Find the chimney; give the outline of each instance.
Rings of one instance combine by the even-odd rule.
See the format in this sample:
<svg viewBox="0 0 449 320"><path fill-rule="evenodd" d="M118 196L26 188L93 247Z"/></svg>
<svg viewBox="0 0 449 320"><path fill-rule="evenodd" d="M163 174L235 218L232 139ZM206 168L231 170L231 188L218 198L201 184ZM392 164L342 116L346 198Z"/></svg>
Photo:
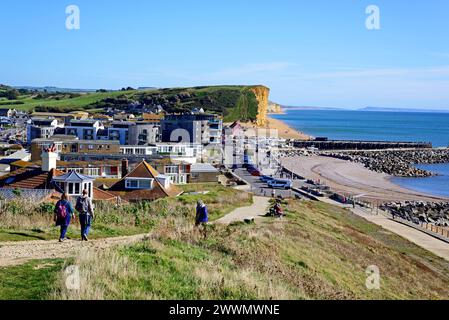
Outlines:
<svg viewBox="0 0 449 320"><path fill-rule="evenodd" d="M49 172L53 170L54 169L56 169L57 165L58 154L52 150L44 150L41 156L42 160L42 171L45 172Z"/></svg>
<svg viewBox="0 0 449 320"><path fill-rule="evenodd" d="M121 170L122 174L122 178L126 176L129 172L129 163L127 159L123 159L122 162L122 166Z"/></svg>

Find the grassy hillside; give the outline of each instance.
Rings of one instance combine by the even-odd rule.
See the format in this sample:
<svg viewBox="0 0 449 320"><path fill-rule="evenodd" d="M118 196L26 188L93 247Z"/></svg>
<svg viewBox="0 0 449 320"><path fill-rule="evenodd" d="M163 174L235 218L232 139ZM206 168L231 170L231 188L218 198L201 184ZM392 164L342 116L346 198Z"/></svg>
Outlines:
<svg viewBox="0 0 449 320"><path fill-rule="evenodd" d="M236 207L250 205L252 201L252 195L216 184L194 184L182 186L186 194L174 199L162 199L156 202L124 205L118 208L112 203L96 203L96 220L90 238L94 239L139 234L149 232L162 220L172 212L186 216L195 211L196 201L200 198L208 203L211 219L216 219L231 211ZM59 238L59 228L54 226L53 217L53 205L37 204L23 200L15 202L9 202L0 214L0 241L49 240ZM77 218L69 227L68 236L74 239L79 238L79 222ZM208 195L200 195L194 193L208 191Z"/></svg>
<svg viewBox="0 0 449 320"><path fill-rule="evenodd" d="M256 225L239 223L229 226L210 225L205 232L193 228L195 201L200 197L208 203L213 220L238 206L246 205L252 201L247 193L210 185L185 186L187 192L211 190L207 195L189 194L177 199L165 199L148 204L132 205L117 209L110 207L101 208L101 215L94 224L93 235L104 227L114 230L141 228L151 232L151 236L138 244L95 252L84 250L81 255L65 262L58 259L32 262L19 266L0 268L0 297L27 299L152 299L449 299L449 264L427 251L343 209L322 203L291 200L286 206L287 219L279 220L269 218ZM80 267L82 286L81 292L66 291L63 266L74 263ZM367 277L366 268L374 264L380 268L380 290L368 290L365 285ZM18 215L25 214L18 212L0 216L2 225L19 221ZM37 218L34 213L28 217L33 221ZM29 227L36 226L35 222L30 222Z"/></svg>
<svg viewBox="0 0 449 320"><path fill-rule="evenodd" d="M0 87L0 108L14 108L29 111L33 110L40 111L67 111L101 109L110 107L123 108L135 102L151 107L162 106L166 112L180 112L189 111L193 108L202 108L209 112L213 112L224 116L226 121L240 120L255 120L258 112L258 102L250 86L207 86L203 87L158 89L87 93L40 93L23 90L19 91L8 87ZM15 94L10 93L15 90Z"/></svg>
<svg viewBox="0 0 449 320"><path fill-rule="evenodd" d="M320 203L291 201L288 205L288 218L281 221L267 219L264 223L257 225L235 224L229 227L215 226L210 227L205 238L203 233L193 229L189 220L180 215L172 215L156 228L150 239L136 245L107 251L101 254L84 252L82 256L76 258L76 264L81 266L82 290L77 293L64 290L62 274L53 298L80 299L445 299L449 298L449 266L445 261L401 238L339 208ZM366 285L366 268L371 265L379 266L381 274L380 290L367 290Z"/></svg>

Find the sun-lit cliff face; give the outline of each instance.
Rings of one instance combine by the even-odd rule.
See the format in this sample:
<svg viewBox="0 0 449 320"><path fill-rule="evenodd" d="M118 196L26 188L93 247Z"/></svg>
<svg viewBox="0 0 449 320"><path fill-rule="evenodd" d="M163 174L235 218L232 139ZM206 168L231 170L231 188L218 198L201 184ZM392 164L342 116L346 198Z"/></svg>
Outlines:
<svg viewBox="0 0 449 320"><path fill-rule="evenodd" d="M282 113L282 106L276 103L269 101L268 106L268 113L277 114Z"/></svg>
<svg viewBox="0 0 449 320"><path fill-rule="evenodd" d="M262 86L256 86L251 89L252 91L255 95L258 102L258 111L256 119L256 124L259 126L265 126L267 123L268 106L270 89L268 87Z"/></svg>

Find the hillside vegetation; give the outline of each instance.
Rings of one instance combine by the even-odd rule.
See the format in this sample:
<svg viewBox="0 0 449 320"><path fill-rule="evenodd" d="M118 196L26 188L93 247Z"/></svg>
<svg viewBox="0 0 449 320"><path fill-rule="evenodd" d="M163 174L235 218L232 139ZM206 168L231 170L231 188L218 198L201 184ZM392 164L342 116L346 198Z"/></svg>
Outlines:
<svg viewBox="0 0 449 320"><path fill-rule="evenodd" d="M103 228L109 228L110 232L150 231L150 237L136 244L97 251L83 250L79 256L63 261L56 259L29 262L19 266L0 268L0 297L26 299L400 299L449 299L449 266L446 261L394 234L366 221L347 210L322 203L291 200L284 204L287 217L282 220L266 219L257 224L236 223L230 226L210 225L204 231L193 228L195 200L202 197L209 206L213 220L235 208L251 204L251 196L243 192L210 185L185 186L187 192L210 190L209 194L191 193L175 199L163 199L152 203L131 205L120 208L108 207L99 208L99 215L93 229L93 236L105 236ZM74 264L80 267L81 291L66 291L64 267ZM2 224L9 224L12 231L14 222L27 223L31 229L38 214L18 212L0 215ZM366 267L376 265L380 271L380 290L366 289Z"/></svg>
<svg viewBox="0 0 449 320"><path fill-rule="evenodd" d="M131 104L136 104L144 105L149 108L155 108L160 106L168 113L189 111L195 108L202 108L207 111L223 115L226 121L242 120L247 121L255 121L259 111L259 102L253 89L260 86L210 86L187 88L177 88L137 90L114 91L90 93L69 93L57 92L45 93L21 89L17 90L3 85L0 89L0 108L14 108L27 111L46 111L59 112L79 110L94 110L110 108L124 109Z"/></svg>
<svg viewBox="0 0 449 320"><path fill-rule="evenodd" d="M78 292L64 290L62 273L53 298L74 299L445 299L449 298L449 266L445 261L407 241L342 209L325 204L290 200L287 211L288 218L284 220L269 219L258 225L236 224L229 226L211 226L204 237L203 232L195 231L190 222L192 217L170 216L159 225L148 239L139 244L107 251L101 254L86 252L76 258L75 264L81 267L82 289ZM380 290L367 290L366 285L366 268L374 264L380 268Z"/></svg>
<svg viewBox="0 0 449 320"><path fill-rule="evenodd" d="M174 199L164 199L154 202L143 202L135 204L128 204L118 207L110 203L96 203L96 220L90 238L94 239L141 234L149 232L158 225L158 223L173 212L184 217L191 215L195 210L196 201L200 198L208 203L211 219L217 219L228 213L237 207L250 205L253 197L247 193L243 193L231 188L227 188L218 184L194 184L182 186L186 194ZM0 211L0 241L49 240L58 238L59 228L54 226L53 217L54 206L49 204L36 204L21 198L20 200L8 202ZM78 218L69 226L68 236L78 240L80 228ZM194 194L207 190L208 194L204 195Z"/></svg>
<svg viewBox="0 0 449 320"><path fill-rule="evenodd" d="M52 297L66 299L445 299L449 298L449 266L445 261L407 241L360 218L343 209L320 203L291 201L287 207L288 218L283 220L268 219L259 225L235 224L228 227L215 225L209 227L206 234L193 228L191 222L192 216L187 217L173 213L158 226L147 240L135 245L106 251L101 253L85 252L74 260L81 269L81 291L77 292L65 290L63 272ZM366 285L366 268L372 265L379 266L381 279L379 290L367 290Z"/></svg>

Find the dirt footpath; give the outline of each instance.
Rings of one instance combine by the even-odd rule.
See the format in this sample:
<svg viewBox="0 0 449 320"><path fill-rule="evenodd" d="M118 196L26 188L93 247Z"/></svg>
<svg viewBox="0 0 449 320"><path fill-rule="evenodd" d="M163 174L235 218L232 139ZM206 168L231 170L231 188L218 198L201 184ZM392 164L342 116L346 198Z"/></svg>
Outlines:
<svg viewBox="0 0 449 320"><path fill-rule="evenodd" d="M83 249L88 249L103 250L107 248L119 245L125 245L135 243L144 239L147 235L143 234L141 235L137 235L121 237L100 239L96 240L91 240L87 242L83 242L79 240L68 240L60 244L57 240L45 241L34 241L6 242L0 243L0 267L17 265L22 264L31 260L49 259L60 258L65 258L75 256Z"/></svg>
<svg viewBox="0 0 449 320"><path fill-rule="evenodd" d="M266 214L269 206L269 202L270 198L254 196L253 201L254 203L250 206L238 208L233 211L220 219L214 222L216 223L225 224L229 224L234 222L243 221L247 218L252 217L257 220Z"/></svg>

